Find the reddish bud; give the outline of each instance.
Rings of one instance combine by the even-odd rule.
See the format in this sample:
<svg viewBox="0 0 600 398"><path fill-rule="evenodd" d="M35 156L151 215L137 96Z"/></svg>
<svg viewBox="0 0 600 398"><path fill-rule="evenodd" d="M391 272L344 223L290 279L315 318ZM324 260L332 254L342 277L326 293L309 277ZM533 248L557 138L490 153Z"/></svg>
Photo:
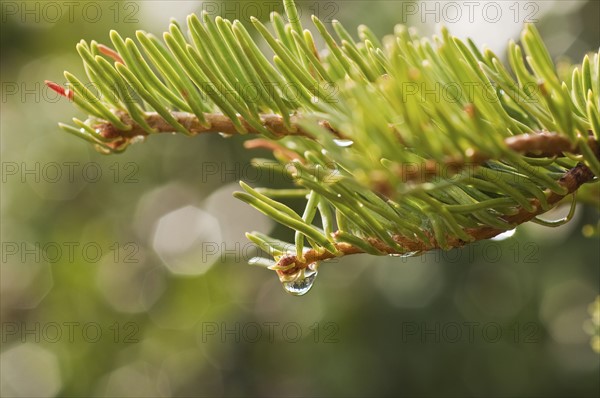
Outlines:
<svg viewBox="0 0 600 398"><path fill-rule="evenodd" d="M277 270L278 275L281 276L294 275L298 270L298 266L296 262L296 257L292 255L286 255L281 257L276 266L285 267L290 267L287 269Z"/></svg>
<svg viewBox="0 0 600 398"><path fill-rule="evenodd" d="M67 98L67 99L72 100L74 95L73 91L69 89L66 89L56 83L53 82L48 80L45 80L45 84L51 89L60 95Z"/></svg>
<svg viewBox="0 0 600 398"><path fill-rule="evenodd" d="M476 109L474 104L470 103L464 106L464 110L468 115L472 119L476 117Z"/></svg>
<svg viewBox="0 0 600 398"><path fill-rule="evenodd" d="M111 58L117 62L124 64L123 60L117 52L111 48L106 46L102 44L98 44L98 50L103 54Z"/></svg>

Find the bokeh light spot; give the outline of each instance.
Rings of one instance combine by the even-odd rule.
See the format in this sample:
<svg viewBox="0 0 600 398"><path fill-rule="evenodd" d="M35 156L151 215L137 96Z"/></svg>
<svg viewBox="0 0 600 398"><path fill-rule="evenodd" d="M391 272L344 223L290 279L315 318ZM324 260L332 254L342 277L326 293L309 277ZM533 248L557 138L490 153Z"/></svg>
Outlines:
<svg viewBox="0 0 600 398"><path fill-rule="evenodd" d="M160 257L170 272L179 275L203 275L219 259L221 246L223 241L219 221L211 214L193 206L186 206L164 215L159 221L155 231L153 247L155 251Z"/></svg>

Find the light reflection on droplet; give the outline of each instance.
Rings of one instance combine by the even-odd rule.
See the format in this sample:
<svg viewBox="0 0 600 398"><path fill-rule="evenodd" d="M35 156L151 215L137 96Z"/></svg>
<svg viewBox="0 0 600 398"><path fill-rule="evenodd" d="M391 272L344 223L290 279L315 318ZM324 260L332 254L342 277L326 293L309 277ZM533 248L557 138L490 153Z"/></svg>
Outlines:
<svg viewBox="0 0 600 398"><path fill-rule="evenodd" d="M351 140L339 139L335 139L333 140L336 145L340 147L349 147L353 145L355 143Z"/></svg>
<svg viewBox="0 0 600 398"><path fill-rule="evenodd" d="M491 240L496 241L500 241L505 240L511 237L515 234L516 230L516 227L515 229L509 230L502 233L492 238L491 239Z"/></svg>
<svg viewBox="0 0 600 398"><path fill-rule="evenodd" d="M145 142L146 138L145 136L140 136L142 135L134 137L130 140L130 144L136 144Z"/></svg>
<svg viewBox="0 0 600 398"><path fill-rule="evenodd" d="M574 234L579 225L578 221L583 217L583 206L577 206L572 219L565 224L554 228L536 224L532 222L528 222L521 225L519 229L531 236L536 236L538 241L544 244L557 244L564 241ZM564 204L566 205L559 206L543 214L541 218L547 221L554 221L562 219L569 213L570 205Z"/></svg>
<svg viewBox="0 0 600 398"><path fill-rule="evenodd" d="M411 252L399 253L395 253L389 254L390 257L394 257L405 258L413 257L418 255L422 253L419 251L413 251Z"/></svg>

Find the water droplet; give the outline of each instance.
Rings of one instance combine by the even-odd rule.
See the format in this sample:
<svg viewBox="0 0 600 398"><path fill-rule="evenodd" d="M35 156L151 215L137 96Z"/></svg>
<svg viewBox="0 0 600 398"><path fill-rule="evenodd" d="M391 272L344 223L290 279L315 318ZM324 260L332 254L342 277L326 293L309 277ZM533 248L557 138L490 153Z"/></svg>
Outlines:
<svg viewBox="0 0 600 398"><path fill-rule="evenodd" d="M139 135L137 136L136 136L131 139L130 140L130 144L135 144L144 142L146 138L147 137Z"/></svg>
<svg viewBox="0 0 600 398"><path fill-rule="evenodd" d="M341 147L348 147L354 144L355 143L351 140L339 139L335 139L333 140L335 144Z"/></svg>
<svg viewBox="0 0 600 398"><path fill-rule="evenodd" d="M292 295L297 296L301 296L306 294L312 287L317 276L318 272L317 267L318 267L317 263L313 263L306 268L300 271L294 276L287 276L280 279L285 291Z"/></svg>
<svg viewBox="0 0 600 398"><path fill-rule="evenodd" d="M491 240L496 241L501 241L507 239L511 237L515 234L516 230L517 229L512 229L499 234L494 237L491 238Z"/></svg>
<svg viewBox="0 0 600 398"><path fill-rule="evenodd" d="M404 258L413 257L418 255L422 253L419 251L411 251L413 252L397 253L393 253L388 255L391 257L397 257Z"/></svg>
<svg viewBox="0 0 600 398"><path fill-rule="evenodd" d="M229 138L233 136L233 134L229 134L221 132L217 133L222 137L225 138Z"/></svg>

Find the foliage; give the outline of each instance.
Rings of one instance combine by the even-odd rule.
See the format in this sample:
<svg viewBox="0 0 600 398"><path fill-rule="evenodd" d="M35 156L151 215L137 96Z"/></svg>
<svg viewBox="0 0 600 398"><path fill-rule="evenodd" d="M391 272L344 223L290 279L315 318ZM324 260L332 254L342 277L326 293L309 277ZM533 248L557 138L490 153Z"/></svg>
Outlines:
<svg viewBox="0 0 600 398"><path fill-rule="evenodd" d="M507 67L491 50L480 51L470 40L465 43L443 29L440 37L426 40L402 25L381 41L365 26L358 27L358 42L338 21L333 23L335 37L317 17L312 18L319 39L302 27L293 0L284 1L289 24L277 12L270 15L274 33L255 18L251 22L273 52L272 62L240 21L189 15L187 39L180 25L173 21L162 41L152 35L138 30L135 41L110 32L113 49L93 41L77 44L91 87L66 71L67 90L54 86L89 116L85 121L73 119L75 126L60 125L67 131L93 143L102 153L118 153L148 136L165 131L191 135L207 132L258 134L260 139L248 141L246 146L271 148L283 171L294 178L295 189L253 188L244 183L236 197L296 232L293 245L253 231L248 237L275 258L252 261L278 271L284 283L303 283L311 278L319 261L346 254L411 255L436 248L448 249L514 229L517 225L535 218L600 174L597 142L600 135L600 52L585 57L580 66L571 66L560 77L534 25L525 26L521 45L510 42ZM304 214L298 214L281 201L291 197L306 198ZM325 49L316 51L317 40L325 42ZM264 160L256 159L255 166L265 165Z"/></svg>

